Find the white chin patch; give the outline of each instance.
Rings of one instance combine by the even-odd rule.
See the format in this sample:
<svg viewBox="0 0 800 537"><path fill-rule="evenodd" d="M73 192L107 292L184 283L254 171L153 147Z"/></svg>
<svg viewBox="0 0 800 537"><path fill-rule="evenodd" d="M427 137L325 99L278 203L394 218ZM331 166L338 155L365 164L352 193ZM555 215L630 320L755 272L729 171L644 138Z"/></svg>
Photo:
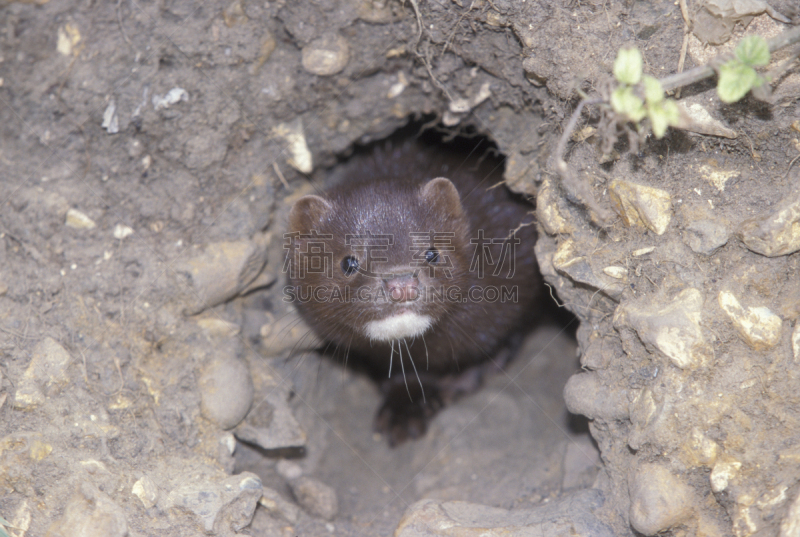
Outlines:
<svg viewBox="0 0 800 537"><path fill-rule="evenodd" d="M421 335L432 325L432 318L427 315L421 315L411 312L407 312L384 319L368 322L365 327L365 332L368 338L372 340L385 341L391 341L396 339L411 338Z"/></svg>

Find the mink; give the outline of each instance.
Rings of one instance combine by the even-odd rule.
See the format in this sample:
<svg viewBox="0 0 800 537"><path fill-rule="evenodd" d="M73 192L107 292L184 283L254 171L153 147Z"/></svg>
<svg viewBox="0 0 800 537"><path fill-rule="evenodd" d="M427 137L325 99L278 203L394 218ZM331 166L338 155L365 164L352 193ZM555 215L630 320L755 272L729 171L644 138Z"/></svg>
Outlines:
<svg viewBox="0 0 800 537"><path fill-rule="evenodd" d="M294 204L289 213L289 283L285 292L309 326L348 362L381 380L385 398L375 420L376 429L387 435L390 446L423 435L431 418L443 405L478 385L485 369L501 368L525 329L534 322L541 280L534 254L536 235L531 202L511 193L502 183L502 161L482 155L470 155L413 141L401 143L386 142L367 155L354 157L338 168L339 183L324 193L304 196Z"/></svg>

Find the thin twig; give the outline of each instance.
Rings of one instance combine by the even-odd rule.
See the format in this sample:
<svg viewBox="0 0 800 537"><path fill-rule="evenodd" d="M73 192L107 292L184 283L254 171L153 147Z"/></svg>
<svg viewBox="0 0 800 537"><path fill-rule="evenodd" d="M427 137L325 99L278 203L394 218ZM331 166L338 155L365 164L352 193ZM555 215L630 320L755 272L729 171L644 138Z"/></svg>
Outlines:
<svg viewBox="0 0 800 537"><path fill-rule="evenodd" d="M685 72L668 76L659 80L662 86L665 91L694 83L714 75L715 71L713 66L720 65L732 57L732 53L725 53L717 56L704 66L700 66ZM800 27L796 27L781 34L767 41L770 53L800 41Z"/></svg>

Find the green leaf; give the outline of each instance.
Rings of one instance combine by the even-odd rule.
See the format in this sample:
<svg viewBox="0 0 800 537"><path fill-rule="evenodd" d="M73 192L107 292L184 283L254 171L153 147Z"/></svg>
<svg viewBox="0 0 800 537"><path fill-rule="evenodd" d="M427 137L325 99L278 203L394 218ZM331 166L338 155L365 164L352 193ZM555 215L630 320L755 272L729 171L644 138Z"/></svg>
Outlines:
<svg viewBox="0 0 800 537"><path fill-rule="evenodd" d="M620 49L614 63L613 72L614 76L617 81L623 84L633 85L638 83L641 78L643 66L642 56L639 50L635 48Z"/></svg>
<svg viewBox="0 0 800 537"><path fill-rule="evenodd" d="M735 59L723 64L720 68L719 79L717 88L719 97L723 102L730 103L735 102L741 99L755 86L760 84L762 80L753 68L743 64L739 61Z"/></svg>
<svg viewBox="0 0 800 537"><path fill-rule="evenodd" d="M623 116L627 119L634 122L638 122L645 117L646 113L642 99L636 96L630 86L623 86L615 89L611 96L611 105L615 112Z"/></svg>
<svg viewBox="0 0 800 537"><path fill-rule="evenodd" d="M656 104L662 102L664 99L664 92L660 82L656 79L646 74L643 78L645 93L645 99L648 105Z"/></svg>
<svg viewBox="0 0 800 537"><path fill-rule="evenodd" d="M670 98L659 103L648 106L648 113L651 123L653 133L657 138L661 138L665 135L668 126L673 126L678 124L680 119L680 113L676 102Z"/></svg>
<svg viewBox="0 0 800 537"><path fill-rule="evenodd" d="M752 35L744 38L740 41L735 50L735 56L746 66L752 67L759 66L764 66L768 64L770 60L770 54L767 42L763 37Z"/></svg>

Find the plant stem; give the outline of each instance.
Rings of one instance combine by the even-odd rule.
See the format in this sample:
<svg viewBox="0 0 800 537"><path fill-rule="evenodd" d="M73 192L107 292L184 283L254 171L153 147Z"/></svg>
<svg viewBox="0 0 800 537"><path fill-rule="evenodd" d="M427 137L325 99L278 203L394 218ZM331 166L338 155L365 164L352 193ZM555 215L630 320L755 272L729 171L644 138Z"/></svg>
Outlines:
<svg viewBox="0 0 800 537"><path fill-rule="evenodd" d="M712 76L715 72L714 66L720 65L730 58L731 53L719 54L706 65L700 66L685 72L672 75L659 79L665 91L688 85ZM800 42L800 26L786 31L767 41L770 53L795 43Z"/></svg>

